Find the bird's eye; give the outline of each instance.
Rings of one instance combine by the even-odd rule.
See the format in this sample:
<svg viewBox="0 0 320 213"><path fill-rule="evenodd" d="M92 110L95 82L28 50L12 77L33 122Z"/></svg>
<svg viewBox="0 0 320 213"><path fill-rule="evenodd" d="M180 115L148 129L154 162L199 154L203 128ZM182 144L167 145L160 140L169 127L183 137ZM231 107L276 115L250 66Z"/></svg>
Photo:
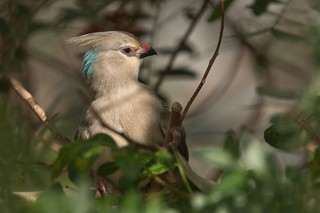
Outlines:
<svg viewBox="0 0 320 213"><path fill-rule="evenodd" d="M129 56L133 55L134 53L134 51L132 47L125 47L121 49L121 52Z"/></svg>
<svg viewBox="0 0 320 213"><path fill-rule="evenodd" d="M131 48L124 48L124 52L126 53L130 53L131 52Z"/></svg>

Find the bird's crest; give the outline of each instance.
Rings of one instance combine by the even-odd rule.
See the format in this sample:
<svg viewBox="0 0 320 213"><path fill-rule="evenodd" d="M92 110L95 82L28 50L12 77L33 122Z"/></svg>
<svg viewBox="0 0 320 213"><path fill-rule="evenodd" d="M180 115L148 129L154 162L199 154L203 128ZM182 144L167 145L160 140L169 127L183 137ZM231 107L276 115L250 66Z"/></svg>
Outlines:
<svg viewBox="0 0 320 213"><path fill-rule="evenodd" d="M133 35L129 33L121 31L108 31L106 32L97 32L83 35L71 38L66 40L66 42L71 43L78 44L82 46L88 46L96 48L100 46L101 44L104 46L111 46L111 44L113 44L118 43L115 41L130 42L139 43L138 39Z"/></svg>

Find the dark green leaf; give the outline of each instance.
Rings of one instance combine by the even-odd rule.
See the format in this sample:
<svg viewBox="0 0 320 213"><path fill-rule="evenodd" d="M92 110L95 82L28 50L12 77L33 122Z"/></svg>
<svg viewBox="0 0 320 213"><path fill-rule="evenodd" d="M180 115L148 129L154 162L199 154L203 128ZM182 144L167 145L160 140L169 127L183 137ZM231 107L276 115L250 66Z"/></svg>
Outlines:
<svg viewBox="0 0 320 213"><path fill-rule="evenodd" d="M4 78L0 78L0 92L5 93L7 93L9 91L10 87L10 83L8 79Z"/></svg>
<svg viewBox="0 0 320 213"><path fill-rule="evenodd" d="M66 24L67 23L75 20L81 18L85 18L86 16L86 14L82 11L78 9L68 8L64 8L60 13L58 20L58 23L62 24Z"/></svg>
<svg viewBox="0 0 320 213"><path fill-rule="evenodd" d="M320 179L320 148L317 148L315 152L314 153L313 160L312 158L311 165L311 176L314 181L319 181Z"/></svg>
<svg viewBox="0 0 320 213"><path fill-rule="evenodd" d="M220 193L224 195L222 196L227 196L231 195L235 192L239 190L244 187L247 182L247 176L245 172L231 172L223 175L219 184L216 185L215 189L215 193Z"/></svg>
<svg viewBox="0 0 320 213"><path fill-rule="evenodd" d="M302 40L304 38L303 35L294 34L289 32L287 32L283 30L273 28L272 30L271 28L271 31L272 35L280 39L291 40Z"/></svg>
<svg viewBox="0 0 320 213"><path fill-rule="evenodd" d="M98 156L101 152L101 146L106 146L110 148L116 147L115 143L112 138L106 135L102 134L98 134L92 138L87 141L75 141L64 146L59 152L59 154L52 166L52 178L54 179L59 176L62 171L67 165L72 164L72 168L73 172L78 173L86 173L92 166Z"/></svg>
<svg viewBox="0 0 320 213"><path fill-rule="evenodd" d="M139 178L140 172L141 174L143 164L146 160L148 158L147 154L141 153L135 147L131 146L127 146L119 149L113 149L112 151L112 155L114 160L117 164L119 168L123 173L122 182L123 180L123 186L124 188L126 184L132 184L137 182Z"/></svg>
<svg viewBox="0 0 320 213"><path fill-rule="evenodd" d="M227 134L227 138L225 139L224 146L224 151L230 154L234 159L238 159L240 155L239 145L239 141L234 131L229 131Z"/></svg>
<svg viewBox="0 0 320 213"><path fill-rule="evenodd" d="M301 134L301 129L299 125L293 120L287 117L281 118L283 119L278 118L278 120L274 119L273 122L276 122L264 131L264 137L267 143L272 146L276 148L283 149L288 150L286 149L291 149L296 148L304 144L304 141L299 139L299 135Z"/></svg>
<svg viewBox="0 0 320 213"><path fill-rule="evenodd" d="M213 181L212 180L203 178L194 172L188 163L182 155L177 151L176 150L174 154L175 154L177 161L183 172L190 181L201 190L204 192L206 192L213 188L216 183Z"/></svg>
<svg viewBox="0 0 320 213"><path fill-rule="evenodd" d="M102 177L105 177L112 174L118 170L119 169L117 164L116 163L112 161L113 162L108 162L100 166L98 170L98 175Z"/></svg>
<svg viewBox="0 0 320 213"><path fill-rule="evenodd" d="M185 15L188 19L193 20L195 16L197 11L196 10L195 8L188 7L184 9L184 13Z"/></svg>
<svg viewBox="0 0 320 213"><path fill-rule="evenodd" d="M273 178L276 178L277 166L273 155L265 144L260 141L257 137L248 131L243 130L241 136L241 164L248 170L252 170L253 173L261 178L264 178L269 181L274 180Z"/></svg>
<svg viewBox="0 0 320 213"><path fill-rule="evenodd" d="M196 77L196 72L188 69L186 68L176 68L174 69L173 69L168 72L166 72L166 76L170 77L185 78L192 78L192 79ZM165 71L161 71L156 74L158 74L162 73Z"/></svg>
<svg viewBox="0 0 320 213"><path fill-rule="evenodd" d="M0 32L3 34L8 34L10 29L9 29L8 25L6 21L3 17L0 17Z"/></svg>
<svg viewBox="0 0 320 213"><path fill-rule="evenodd" d="M213 10L211 14L208 19L209 22L212 22L216 20L221 16L221 12L220 5L218 5L214 8L213 9ZM225 0L224 3L224 9L226 12L229 7L233 2L233 0Z"/></svg>
<svg viewBox="0 0 320 213"><path fill-rule="evenodd" d="M201 158L209 163L210 163L219 168L227 170L232 170L237 169L240 167L239 166L236 159L233 158L230 153L226 152L222 149L218 148L206 148L208 149L201 150L196 152L195 154Z"/></svg>
<svg viewBox="0 0 320 213"><path fill-rule="evenodd" d="M300 96L296 93L298 92L286 90L282 90L275 88L267 86L260 86L256 88L259 95L266 96L279 99L290 100L298 98Z"/></svg>
<svg viewBox="0 0 320 213"><path fill-rule="evenodd" d="M29 29L29 33L33 33L43 30L49 29L53 27L53 25L52 24L47 22L43 22L33 21L34 22L30 23L29 27L28 31Z"/></svg>
<svg viewBox="0 0 320 213"><path fill-rule="evenodd" d="M266 12L269 5L269 4L274 3L278 3L281 1L277 0L255 0L255 2L251 5L248 7L251 8L253 13L258 16Z"/></svg>
<svg viewBox="0 0 320 213"><path fill-rule="evenodd" d="M311 9L315 10L319 12L320 12L320 2L317 0L307 0L307 2Z"/></svg>

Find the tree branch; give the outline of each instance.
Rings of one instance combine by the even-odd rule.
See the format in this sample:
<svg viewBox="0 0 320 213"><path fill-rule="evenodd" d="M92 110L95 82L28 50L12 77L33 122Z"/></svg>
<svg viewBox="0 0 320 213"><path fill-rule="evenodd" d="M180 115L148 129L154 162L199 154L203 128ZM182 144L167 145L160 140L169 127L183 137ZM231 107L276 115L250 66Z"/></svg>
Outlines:
<svg viewBox="0 0 320 213"><path fill-rule="evenodd" d="M173 52L169 61L164 71L165 72L161 72L160 76L154 87L154 91L157 93L162 83L168 72L170 72L175 61L180 51L181 51L185 44L187 40L191 34L194 29L196 25L199 21L201 17L204 13L206 9L209 2L209 0L204 0L202 5L200 9L196 15L195 16L186 32L183 37L180 41L177 47L174 52Z"/></svg>
<svg viewBox="0 0 320 213"><path fill-rule="evenodd" d="M163 147L167 147L169 143L171 143L173 139L173 130L176 128L181 128L181 121L180 123L181 117L182 107L180 103L176 102L174 102L171 107L170 118L169 117L169 122L167 130L167 133L165 137Z"/></svg>
<svg viewBox="0 0 320 213"><path fill-rule="evenodd" d="M220 32L219 39L214 53L211 59L210 60L206 70L201 81L196 90L188 102L181 116L181 122L183 121L190 107L194 101L201 89L205 83L207 77L210 71L212 66L216 59L219 54L219 51L222 40L224 28L224 1L222 0L220 0L221 15L221 19Z"/></svg>
<svg viewBox="0 0 320 213"><path fill-rule="evenodd" d="M46 125L54 137L56 139L63 144L67 144L71 141L66 137L59 133L59 132L56 127L48 118L45 112L35 100L31 94L22 86L20 82L13 77L10 77L9 79L12 86L12 87L15 91L28 105L35 114L40 120L40 121Z"/></svg>

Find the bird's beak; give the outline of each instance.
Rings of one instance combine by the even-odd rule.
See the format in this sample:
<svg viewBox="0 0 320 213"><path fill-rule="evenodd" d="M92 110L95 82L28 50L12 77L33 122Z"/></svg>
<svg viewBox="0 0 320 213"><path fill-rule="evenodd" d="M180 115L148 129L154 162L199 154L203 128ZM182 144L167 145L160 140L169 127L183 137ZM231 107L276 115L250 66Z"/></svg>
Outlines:
<svg viewBox="0 0 320 213"><path fill-rule="evenodd" d="M141 42L141 45L137 52L139 54L139 58L142 58L140 59L153 55L157 55L156 51L147 43L145 42Z"/></svg>

